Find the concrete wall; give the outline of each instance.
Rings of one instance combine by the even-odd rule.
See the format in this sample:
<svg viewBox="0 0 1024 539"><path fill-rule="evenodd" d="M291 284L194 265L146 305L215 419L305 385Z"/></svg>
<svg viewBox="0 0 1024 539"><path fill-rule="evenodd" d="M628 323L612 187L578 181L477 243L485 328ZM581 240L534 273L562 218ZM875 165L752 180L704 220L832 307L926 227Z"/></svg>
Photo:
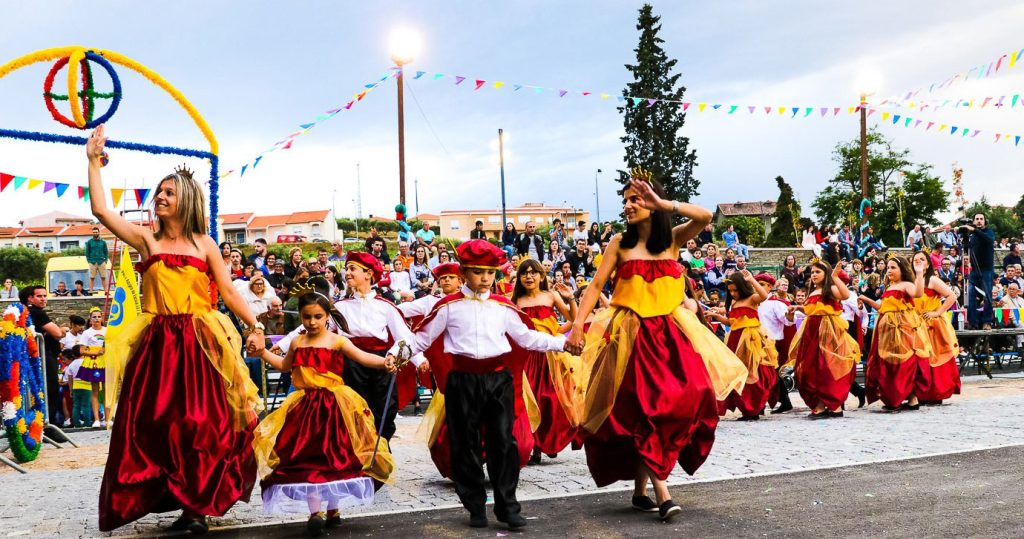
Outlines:
<svg viewBox="0 0 1024 539"><path fill-rule="evenodd" d="M93 297L75 298L49 298L46 310L49 315L58 325L63 326L68 324L69 316L75 314L87 319L91 308L96 307L100 309L104 308L105 299L104 296L91 296ZM0 308L6 309L7 306L13 302L10 300L2 300L0 303Z"/></svg>

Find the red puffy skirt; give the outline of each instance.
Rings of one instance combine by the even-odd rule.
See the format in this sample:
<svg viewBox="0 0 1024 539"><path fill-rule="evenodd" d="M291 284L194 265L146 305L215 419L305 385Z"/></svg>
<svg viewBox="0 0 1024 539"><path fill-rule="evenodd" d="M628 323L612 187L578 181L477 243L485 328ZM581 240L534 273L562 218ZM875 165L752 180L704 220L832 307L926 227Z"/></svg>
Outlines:
<svg viewBox="0 0 1024 539"><path fill-rule="evenodd" d="M819 316L808 316L803 322L803 335L796 352L798 363L794 373L794 377L799 393L806 404L813 410L821 405L831 411L840 410L848 397L850 389L856 375L856 368L851 369L848 375L836 379L829 368L825 355L821 352L819 330L823 317Z"/></svg>
<svg viewBox="0 0 1024 539"><path fill-rule="evenodd" d="M778 376L775 368L767 365L758 365L758 382L745 384L741 393L731 392L726 400L718 402L718 409L719 415L723 415L729 410L739 410L743 417L750 417L759 416L767 404L774 406L777 402L777 393L775 386ZM730 332L726 344L730 349L735 351L741 336L741 331Z"/></svg>
<svg viewBox="0 0 1024 539"><path fill-rule="evenodd" d="M565 449L573 440L577 433L577 429L573 427L567 415L552 383L547 354L543 352L530 352L523 369L538 405L541 416L541 421L534 435L535 446L540 448L543 453L551 455L556 454Z"/></svg>

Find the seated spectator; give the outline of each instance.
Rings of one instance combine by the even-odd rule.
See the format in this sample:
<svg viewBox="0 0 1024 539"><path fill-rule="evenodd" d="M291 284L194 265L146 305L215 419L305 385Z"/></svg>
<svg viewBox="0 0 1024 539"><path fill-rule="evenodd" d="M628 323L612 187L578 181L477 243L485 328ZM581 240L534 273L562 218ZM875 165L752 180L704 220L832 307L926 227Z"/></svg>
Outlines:
<svg viewBox="0 0 1024 539"><path fill-rule="evenodd" d="M516 252L516 243L518 236L518 234L513 223L507 221L501 235L501 243L502 247L505 251L507 256L511 258Z"/></svg>
<svg viewBox="0 0 1024 539"><path fill-rule="evenodd" d="M724 262L722 256L717 256L712 264L709 268L705 262L704 280L709 291L713 289L720 290L724 296L726 289ZM713 245L709 243L709 247Z"/></svg>
<svg viewBox="0 0 1024 539"><path fill-rule="evenodd" d="M551 260L546 260L542 262L542 266L544 270L545 274L549 279L553 278L554 266Z"/></svg>
<svg viewBox="0 0 1024 539"><path fill-rule="evenodd" d="M452 261L451 255L447 250L442 248L438 253L436 259L432 260L431 269L435 269L438 265L450 263Z"/></svg>
<svg viewBox="0 0 1024 539"><path fill-rule="evenodd" d="M875 236L874 237L873 227L869 225L865 231L860 244L860 251L859 255L861 258L865 257L869 248L873 247L879 251L883 251L887 249L881 239Z"/></svg>
<svg viewBox="0 0 1024 539"><path fill-rule="evenodd" d="M486 240L486 233L483 228L483 220L476 220L474 224L474 229L470 233L470 239L482 239Z"/></svg>
<svg viewBox="0 0 1024 539"><path fill-rule="evenodd" d="M593 251L595 247L599 250L601 243L601 233L599 229L599 223L595 221L592 223L588 232L588 245Z"/></svg>
<svg viewBox="0 0 1024 539"><path fill-rule="evenodd" d="M67 289L64 281L59 281L57 287L53 292L53 295L57 297L65 297L70 296L71 291Z"/></svg>
<svg viewBox="0 0 1024 539"><path fill-rule="evenodd" d="M75 297L85 297L90 296L90 293L84 289L84 284L82 280L76 280L74 283L74 289L70 292L70 296Z"/></svg>
<svg viewBox="0 0 1024 539"><path fill-rule="evenodd" d="M274 290L267 285L266 279L260 272L255 271L254 275L246 284L241 286L239 291L253 313L257 316L268 310L270 300L276 296Z"/></svg>
<svg viewBox="0 0 1024 539"><path fill-rule="evenodd" d="M285 262L279 259L275 261L270 273L266 278L269 285L275 292L279 296L283 298L287 297L288 288L292 280L285 274Z"/></svg>
<svg viewBox="0 0 1024 539"><path fill-rule="evenodd" d="M398 252L394 257L393 261L401 260L403 268L407 269L412 265L413 259L412 253L410 251L409 243L401 239L398 243Z"/></svg>
<svg viewBox="0 0 1024 539"><path fill-rule="evenodd" d="M715 267L718 259L720 258L718 246L713 243L700 246L704 253L704 268L710 269Z"/></svg>
<svg viewBox="0 0 1024 539"><path fill-rule="evenodd" d="M416 232L415 236L418 243L429 249L435 246L435 240L436 242L435 234L431 229L429 223L426 221L422 221L422 228Z"/></svg>
<svg viewBox="0 0 1024 539"><path fill-rule="evenodd" d="M1005 289L1010 283L1016 283L1020 288L1024 288L1024 278L1022 278L1020 265L1012 265L1007 268L998 282Z"/></svg>
<svg viewBox="0 0 1024 539"><path fill-rule="evenodd" d="M797 267L794 255L787 255L784 260L782 269L780 272L779 276L786 279L792 285L794 289L803 287L800 278L803 269Z"/></svg>
<svg viewBox="0 0 1024 539"><path fill-rule="evenodd" d="M949 285L955 284L955 270L951 259L947 255L941 261L936 273L942 281Z"/></svg>
<svg viewBox="0 0 1024 539"><path fill-rule="evenodd" d="M228 269L232 279L234 280L244 277L244 268L242 264L243 259L243 255L241 251L237 249L232 249L229 257L230 263Z"/></svg>
<svg viewBox="0 0 1024 539"><path fill-rule="evenodd" d="M553 265L558 266L565 260L565 254L560 244L553 241L549 245L548 249L545 253L544 260L550 261Z"/></svg>
<svg viewBox="0 0 1024 539"><path fill-rule="evenodd" d="M427 254L427 249L425 245L421 244L416 246L413 252L414 256L413 262L408 269L410 275L415 297L419 298L429 294L434 284L434 278L433 273L429 265Z"/></svg>
<svg viewBox="0 0 1024 539"><path fill-rule="evenodd" d="M340 301L343 297L345 293L345 284L341 274L341 270L334 264L327 264L324 276L328 283L329 287L329 292L328 297L334 302Z"/></svg>
<svg viewBox="0 0 1024 539"><path fill-rule="evenodd" d="M587 238L575 239L575 250L567 254L564 262L568 264L571 270L573 276L578 275L582 275L589 279L594 272L593 259L593 252L587 247Z"/></svg>
<svg viewBox="0 0 1024 539"><path fill-rule="evenodd" d="M817 238L817 228L815 225L811 224L804 229L802 233L802 239L801 244L802 248L811 250L814 254L814 256L820 257L821 252L821 248Z"/></svg>
<svg viewBox="0 0 1024 539"><path fill-rule="evenodd" d="M921 229L921 225L917 224L908 234L905 244L905 247L915 250L919 250L923 245L923 234Z"/></svg>
<svg viewBox="0 0 1024 539"><path fill-rule="evenodd" d="M728 247L725 251L725 256L723 260L723 271L735 270L736 266L736 254L734 250Z"/></svg>
<svg viewBox="0 0 1024 539"><path fill-rule="evenodd" d="M389 288L394 292L400 296L406 292L412 292L413 288L412 279L401 258L396 258L393 263L393 270L389 273L390 283Z"/></svg>
<svg viewBox="0 0 1024 539"><path fill-rule="evenodd" d="M310 256L306 262L306 268L311 276L323 275L324 269L320 264L319 258Z"/></svg>
<svg viewBox="0 0 1024 539"><path fill-rule="evenodd" d="M4 282L3 287L0 291L0 299L19 299L19 289L13 284L13 280L10 278L6 278Z"/></svg>
<svg viewBox="0 0 1024 539"><path fill-rule="evenodd" d="M1003 259L1003 267L1004 271L1009 267L1013 265L1022 265L1021 250L1021 243L1014 243L1009 246L1009 252Z"/></svg>
<svg viewBox="0 0 1024 539"><path fill-rule="evenodd" d="M271 336L284 335L288 332L285 329L285 316L283 310L283 303L280 297L275 296L268 300L268 310L257 316L257 320L265 326L264 335Z"/></svg>
<svg viewBox="0 0 1024 539"><path fill-rule="evenodd" d="M384 240L378 236L369 240L368 240L370 247L369 252L384 264L387 265L391 263L391 259L386 249Z"/></svg>
<svg viewBox="0 0 1024 539"><path fill-rule="evenodd" d="M746 257L743 255L737 255L735 258L735 270L740 271L747 270Z"/></svg>
<svg viewBox="0 0 1024 539"><path fill-rule="evenodd" d="M321 272L325 272L329 264L329 255L328 251L324 248L319 248L317 251L317 259Z"/></svg>
<svg viewBox="0 0 1024 539"><path fill-rule="evenodd" d="M698 235L696 239L697 239L698 246L703 248L705 245L714 244L713 235L713 227L712 223L708 223L704 228ZM610 229L610 225L605 225L608 226Z"/></svg>
<svg viewBox="0 0 1024 539"><path fill-rule="evenodd" d="M729 226L722 236L725 243L726 247L733 249L739 254L745 257L749 257L748 248L746 245L742 244L735 230L733 225L729 225Z"/></svg>
<svg viewBox="0 0 1024 539"><path fill-rule="evenodd" d="M838 242L840 246L840 252L845 260L849 260L854 257L856 250L853 234L849 223L844 223L837 236Z"/></svg>
<svg viewBox="0 0 1024 539"><path fill-rule="evenodd" d="M285 275L290 279L294 279L298 268L303 267L305 264L303 254L301 248L297 247L294 247L289 250L288 260L285 266Z"/></svg>
<svg viewBox="0 0 1024 539"><path fill-rule="evenodd" d="M586 222L582 220L578 220L576 224L576 228L572 234L572 245L575 245L581 239L585 242L589 242L589 234L586 228Z"/></svg>

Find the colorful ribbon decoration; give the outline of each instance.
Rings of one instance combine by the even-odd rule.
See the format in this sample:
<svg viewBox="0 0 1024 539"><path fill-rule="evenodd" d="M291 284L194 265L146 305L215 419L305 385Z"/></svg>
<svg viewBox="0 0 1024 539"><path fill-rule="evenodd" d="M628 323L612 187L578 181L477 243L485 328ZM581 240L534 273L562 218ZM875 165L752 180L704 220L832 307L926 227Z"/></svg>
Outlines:
<svg viewBox="0 0 1024 539"><path fill-rule="evenodd" d="M1000 69L1004 71L1011 69L1020 62L1024 53L1024 48L1017 50L1012 50L999 56L995 59L955 74L940 82L934 82L923 88L906 92L890 98L885 101L896 102L909 101L922 93L929 94L939 90L946 89L970 80L977 80L990 77L999 73Z"/></svg>
<svg viewBox="0 0 1024 539"><path fill-rule="evenodd" d="M88 201L90 197L90 188L86 185L79 185L70 183L44 180L0 172L0 192L6 191L13 183L12 191L20 190L23 186L27 186L26 191L34 190L43 185L43 193L55 193L57 198L61 198L72 186L79 200ZM109 189L115 207L119 206L121 198L126 191L133 193L136 201L141 208L149 199L152 189L146 188L127 189L119 188Z"/></svg>

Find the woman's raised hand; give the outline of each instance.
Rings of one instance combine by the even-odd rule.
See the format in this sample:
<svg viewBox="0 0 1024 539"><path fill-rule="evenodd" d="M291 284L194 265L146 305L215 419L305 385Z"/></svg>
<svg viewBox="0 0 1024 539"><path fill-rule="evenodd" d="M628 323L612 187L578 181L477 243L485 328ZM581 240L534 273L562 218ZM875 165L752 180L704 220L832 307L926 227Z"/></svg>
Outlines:
<svg viewBox="0 0 1024 539"><path fill-rule="evenodd" d="M664 202L654 191L650 183L637 179L632 179L629 186L636 191L640 198L640 204L646 209L653 211L661 209Z"/></svg>
<svg viewBox="0 0 1024 539"><path fill-rule="evenodd" d="M88 139L86 149L87 157L91 160L95 159L97 160L101 158L104 151L107 140L105 133L105 126L102 124L93 130Z"/></svg>

